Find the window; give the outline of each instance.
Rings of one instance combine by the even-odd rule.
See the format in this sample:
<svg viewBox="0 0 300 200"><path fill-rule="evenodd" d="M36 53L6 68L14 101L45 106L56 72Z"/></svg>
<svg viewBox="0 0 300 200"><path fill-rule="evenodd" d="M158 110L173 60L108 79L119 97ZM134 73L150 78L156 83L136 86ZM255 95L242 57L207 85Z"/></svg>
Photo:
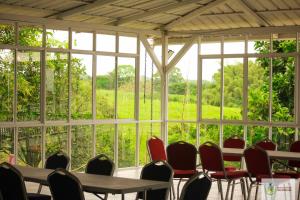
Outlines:
<svg viewBox="0 0 300 200"><path fill-rule="evenodd" d="M114 52L116 51L116 36L114 35L102 34L98 34L96 35L97 39L96 48L97 51Z"/></svg>
<svg viewBox="0 0 300 200"><path fill-rule="evenodd" d="M139 86L140 108L139 119L142 120L160 120L161 118L161 80L160 73L157 69L156 66L151 59L149 55L145 52L145 48L141 48L140 65L140 81Z"/></svg>
<svg viewBox="0 0 300 200"><path fill-rule="evenodd" d="M136 116L134 115L135 95L135 60L136 59L132 58L119 57L118 59L117 76L117 111L118 109L117 118L120 119L132 119Z"/></svg>
<svg viewBox="0 0 300 200"><path fill-rule="evenodd" d="M219 59L203 59L202 62L202 118L205 119L220 119L220 111L221 99L220 90L221 84L220 86L221 80L220 82L221 74L221 60Z"/></svg>
<svg viewBox="0 0 300 200"><path fill-rule="evenodd" d="M63 53L47 53L46 58L46 112L46 116L47 120L68 120L68 94L69 90L68 85L69 85L68 72L68 55Z"/></svg>
<svg viewBox="0 0 300 200"><path fill-rule="evenodd" d="M114 156L115 132L115 125L113 124L105 124L101 125L97 125L96 128L96 153L97 155L102 154L103 154L107 155L110 159L114 160Z"/></svg>
<svg viewBox="0 0 300 200"><path fill-rule="evenodd" d="M111 56L97 56L97 60L96 91L96 111L97 119L111 119L115 118L115 90L116 82L115 57Z"/></svg>
<svg viewBox="0 0 300 200"><path fill-rule="evenodd" d="M4 162L8 162L9 156L10 154L14 154L14 129L10 128L0 128L0 163Z"/></svg>
<svg viewBox="0 0 300 200"><path fill-rule="evenodd" d="M46 47L53 48L65 48L65 49L69 48L69 38L68 31L59 30L47 29L46 32Z"/></svg>
<svg viewBox="0 0 300 200"><path fill-rule="evenodd" d="M71 69L71 94L72 92L71 101L71 113L72 119L92 119L92 56L83 54L72 54Z"/></svg>
<svg viewBox="0 0 300 200"><path fill-rule="evenodd" d="M11 45L15 44L15 27L13 25L7 24L0 24L0 44L7 44Z"/></svg>
<svg viewBox="0 0 300 200"><path fill-rule="evenodd" d="M119 124L118 127L118 167L122 168L123 167L128 167L135 166L135 161L136 161L135 157L136 147L136 125L134 124Z"/></svg>
<svg viewBox="0 0 300 200"><path fill-rule="evenodd" d="M197 59L191 59L191 57L197 58L197 46L193 45L187 53L178 63L170 73L168 77L169 78L168 85L169 83L168 93L169 91L168 98L168 119L171 120L175 119L178 120L196 120L197 116L197 111L196 113L197 107Z"/></svg>
<svg viewBox="0 0 300 200"><path fill-rule="evenodd" d="M92 33L82 32L72 32L72 47L73 49L84 50L93 50L93 35Z"/></svg>
<svg viewBox="0 0 300 200"><path fill-rule="evenodd" d="M18 121L28 121L39 120L40 118L40 71L41 62L40 59L40 52L26 51L18 51L17 54L17 103L18 101L17 110L17 117Z"/></svg>
<svg viewBox="0 0 300 200"><path fill-rule="evenodd" d="M42 46L43 34L43 30L41 27L33 26L20 26L19 29L19 45L23 46L40 47Z"/></svg>
<svg viewBox="0 0 300 200"><path fill-rule="evenodd" d="M137 53L137 38L135 37L123 36L119 36L119 52L122 53L133 53L133 54ZM128 48L128 47L132 47L133 48Z"/></svg>
<svg viewBox="0 0 300 200"><path fill-rule="evenodd" d="M42 153L42 144L41 137L42 139L41 128L39 127L31 127L27 128L18 128L18 164L23 165L35 167L41 167L42 161L41 163Z"/></svg>
<svg viewBox="0 0 300 200"><path fill-rule="evenodd" d="M67 154L68 152L68 130L67 126L52 126L46 128L46 136L45 140L46 150L46 158L47 158L55 153L56 153L59 151L61 151Z"/></svg>
<svg viewBox="0 0 300 200"><path fill-rule="evenodd" d="M185 122L179 123L175 123L169 122L168 125L168 144L170 144L181 140L192 144L196 145L197 130L196 125L195 123L183 123Z"/></svg>
<svg viewBox="0 0 300 200"><path fill-rule="evenodd" d="M4 49L0 51L0 121L12 121L13 119L13 107L14 87L14 55L13 51Z"/></svg>

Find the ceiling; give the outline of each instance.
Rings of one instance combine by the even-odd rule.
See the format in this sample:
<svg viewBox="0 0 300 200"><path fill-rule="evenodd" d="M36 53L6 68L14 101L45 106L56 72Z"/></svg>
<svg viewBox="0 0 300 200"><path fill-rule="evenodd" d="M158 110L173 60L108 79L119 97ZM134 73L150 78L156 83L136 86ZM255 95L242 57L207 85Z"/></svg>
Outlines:
<svg viewBox="0 0 300 200"><path fill-rule="evenodd" d="M165 30L171 32L197 32L238 29L243 28L272 27L283 27L300 26L300 0L203 0L0 0L0 15L18 15L49 19L70 21L129 28L148 30Z"/></svg>

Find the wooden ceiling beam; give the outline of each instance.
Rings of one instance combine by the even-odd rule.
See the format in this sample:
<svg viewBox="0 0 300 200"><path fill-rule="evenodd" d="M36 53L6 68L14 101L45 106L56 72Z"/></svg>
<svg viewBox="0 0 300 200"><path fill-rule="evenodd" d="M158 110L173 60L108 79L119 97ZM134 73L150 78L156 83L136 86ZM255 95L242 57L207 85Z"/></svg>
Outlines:
<svg viewBox="0 0 300 200"><path fill-rule="evenodd" d="M51 16L51 17L56 16L56 18L60 19L64 19L66 17L74 15L80 14L89 10L95 9L95 8L108 5L113 3L114 2L118 0L97 0L92 3L80 6L64 11Z"/></svg>
<svg viewBox="0 0 300 200"><path fill-rule="evenodd" d="M227 2L229 0L214 0L214 1L207 4L206 5L199 8L179 18L174 20L167 24L163 27L165 30L169 30L175 26L179 24L181 24L194 18L197 17L205 12L218 6Z"/></svg>
<svg viewBox="0 0 300 200"><path fill-rule="evenodd" d="M150 9L142 13L140 13L128 16L115 21L115 22L110 23L110 25L120 25L133 21L147 17L149 17L149 16L161 13L174 9L191 4L194 4L199 3L200 0L183 0L185 1L176 2L156 8L152 9Z"/></svg>
<svg viewBox="0 0 300 200"><path fill-rule="evenodd" d="M251 15L249 16L254 17L260 26L271 26L271 24L262 17L252 9L248 3L243 0L242 0L238 1L238 2L241 8L245 13Z"/></svg>

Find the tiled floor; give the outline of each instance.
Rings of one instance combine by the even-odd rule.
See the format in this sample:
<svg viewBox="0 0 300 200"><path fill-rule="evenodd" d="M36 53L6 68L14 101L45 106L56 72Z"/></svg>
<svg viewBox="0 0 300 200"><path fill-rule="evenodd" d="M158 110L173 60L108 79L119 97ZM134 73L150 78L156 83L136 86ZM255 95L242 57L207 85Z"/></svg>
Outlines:
<svg viewBox="0 0 300 200"><path fill-rule="evenodd" d="M128 169L124 170L122 169L115 172L115 176L133 178L139 178L140 174L140 169ZM211 200L216 200L220 199L219 194L218 196L217 186L215 182L214 182L211 189L208 199ZM236 185L233 199L236 200L242 199L241 189L239 185ZM28 193L29 192L35 192L37 191L38 185L34 183L26 183ZM100 200L92 194L85 193L85 196L86 200ZM109 200L117 200L121 199L120 195L109 195ZM136 194L126 194L125 199L132 200L136 199L135 198ZM49 190L47 187L43 187L42 193L47 194L49 194ZM225 190L227 185L224 182L223 190ZM175 189L177 186L177 180L173 183L175 184Z"/></svg>

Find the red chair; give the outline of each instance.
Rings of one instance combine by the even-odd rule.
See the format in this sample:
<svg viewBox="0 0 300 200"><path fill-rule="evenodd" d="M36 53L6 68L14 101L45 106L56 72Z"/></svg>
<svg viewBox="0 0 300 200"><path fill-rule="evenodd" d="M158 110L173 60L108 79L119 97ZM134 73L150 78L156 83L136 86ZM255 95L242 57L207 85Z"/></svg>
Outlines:
<svg viewBox="0 0 300 200"><path fill-rule="evenodd" d="M276 151L277 147L277 145L275 143L268 139L264 139L264 140L257 142L256 145L257 146L265 150L267 150Z"/></svg>
<svg viewBox="0 0 300 200"><path fill-rule="evenodd" d="M225 148L229 148L244 149L245 145L245 141L237 136L232 136L224 141L223 146ZM242 157L240 156L233 156L223 155L223 160L225 161L234 162L238 162L240 163L240 167L241 169L241 165ZM227 171L232 171L236 170L236 167L232 166L226 166L225 169Z"/></svg>
<svg viewBox="0 0 300 200"><path fill-rule="evenodd" d="M166 161L167 159L166 153L163 141L157 137L156 136L152 136L147 142L147 147L149 155L152 161L157 161L161 160Z"/></svg>
<svg viewBox="0 0 300 200"><path fill-rule="evenodd" d="M174 171L174 177L175 179L179 179L179 182L177 188L177 196L179 199L179 189L182 179L191 177L195 174L197 173L196 167L197 151L197 150L194 145L188 143L183 141L178 141L178 142L171 144L167 147L167 154L168 162L172 167Z"/></svg>
<svg viewBox="0 0 300 200"><path fill-rule="evenodd" d="M263 178L290 178L290 176L282 175L272 174L271 170L271 166L269 157L266 151L266 150L263 149L257 146L253 146L248 148L244 151L244 156L248 173L249 178L251 182L248 192L248 199L250 199L250 197L252 188L256 183L256 188L255 199L257 199L258 188Z"/></svg>
<svg viewBox="0 0 300 200"><path fill-rule="evenodd" d="M286 167L292 170L288 170L283 172L276 172L276 174L287 175L288 175L293 178L297 178L296 179L300 178L300 173L293 168L295 168L300 169L300 161L290 160L289 160L287 165ZM292 143L290 147L290 152L300 152L300 141L296 141Z"/></svg>
<svg viewBox="0 0 300 200"><path fill-rule="evenodd" d="M226 171L224 166L223 155L221 149L215 144L211 142L207 142L199 146L199 148L200 158L204 174L205 173L211 173L210 175L212 179L218 183L218 189L222 200L224 199L223 194L222 185L221 181L224 180L228 182L225 198L227 200L228 198L231 185L232 185L231 199L233 198L233 194L235 185L237 180L239 180L241 185L242 192L244 199L246 199L245 186L244 181L244 177L247 177L247 172L241 170L231 171Z"/></svg>

